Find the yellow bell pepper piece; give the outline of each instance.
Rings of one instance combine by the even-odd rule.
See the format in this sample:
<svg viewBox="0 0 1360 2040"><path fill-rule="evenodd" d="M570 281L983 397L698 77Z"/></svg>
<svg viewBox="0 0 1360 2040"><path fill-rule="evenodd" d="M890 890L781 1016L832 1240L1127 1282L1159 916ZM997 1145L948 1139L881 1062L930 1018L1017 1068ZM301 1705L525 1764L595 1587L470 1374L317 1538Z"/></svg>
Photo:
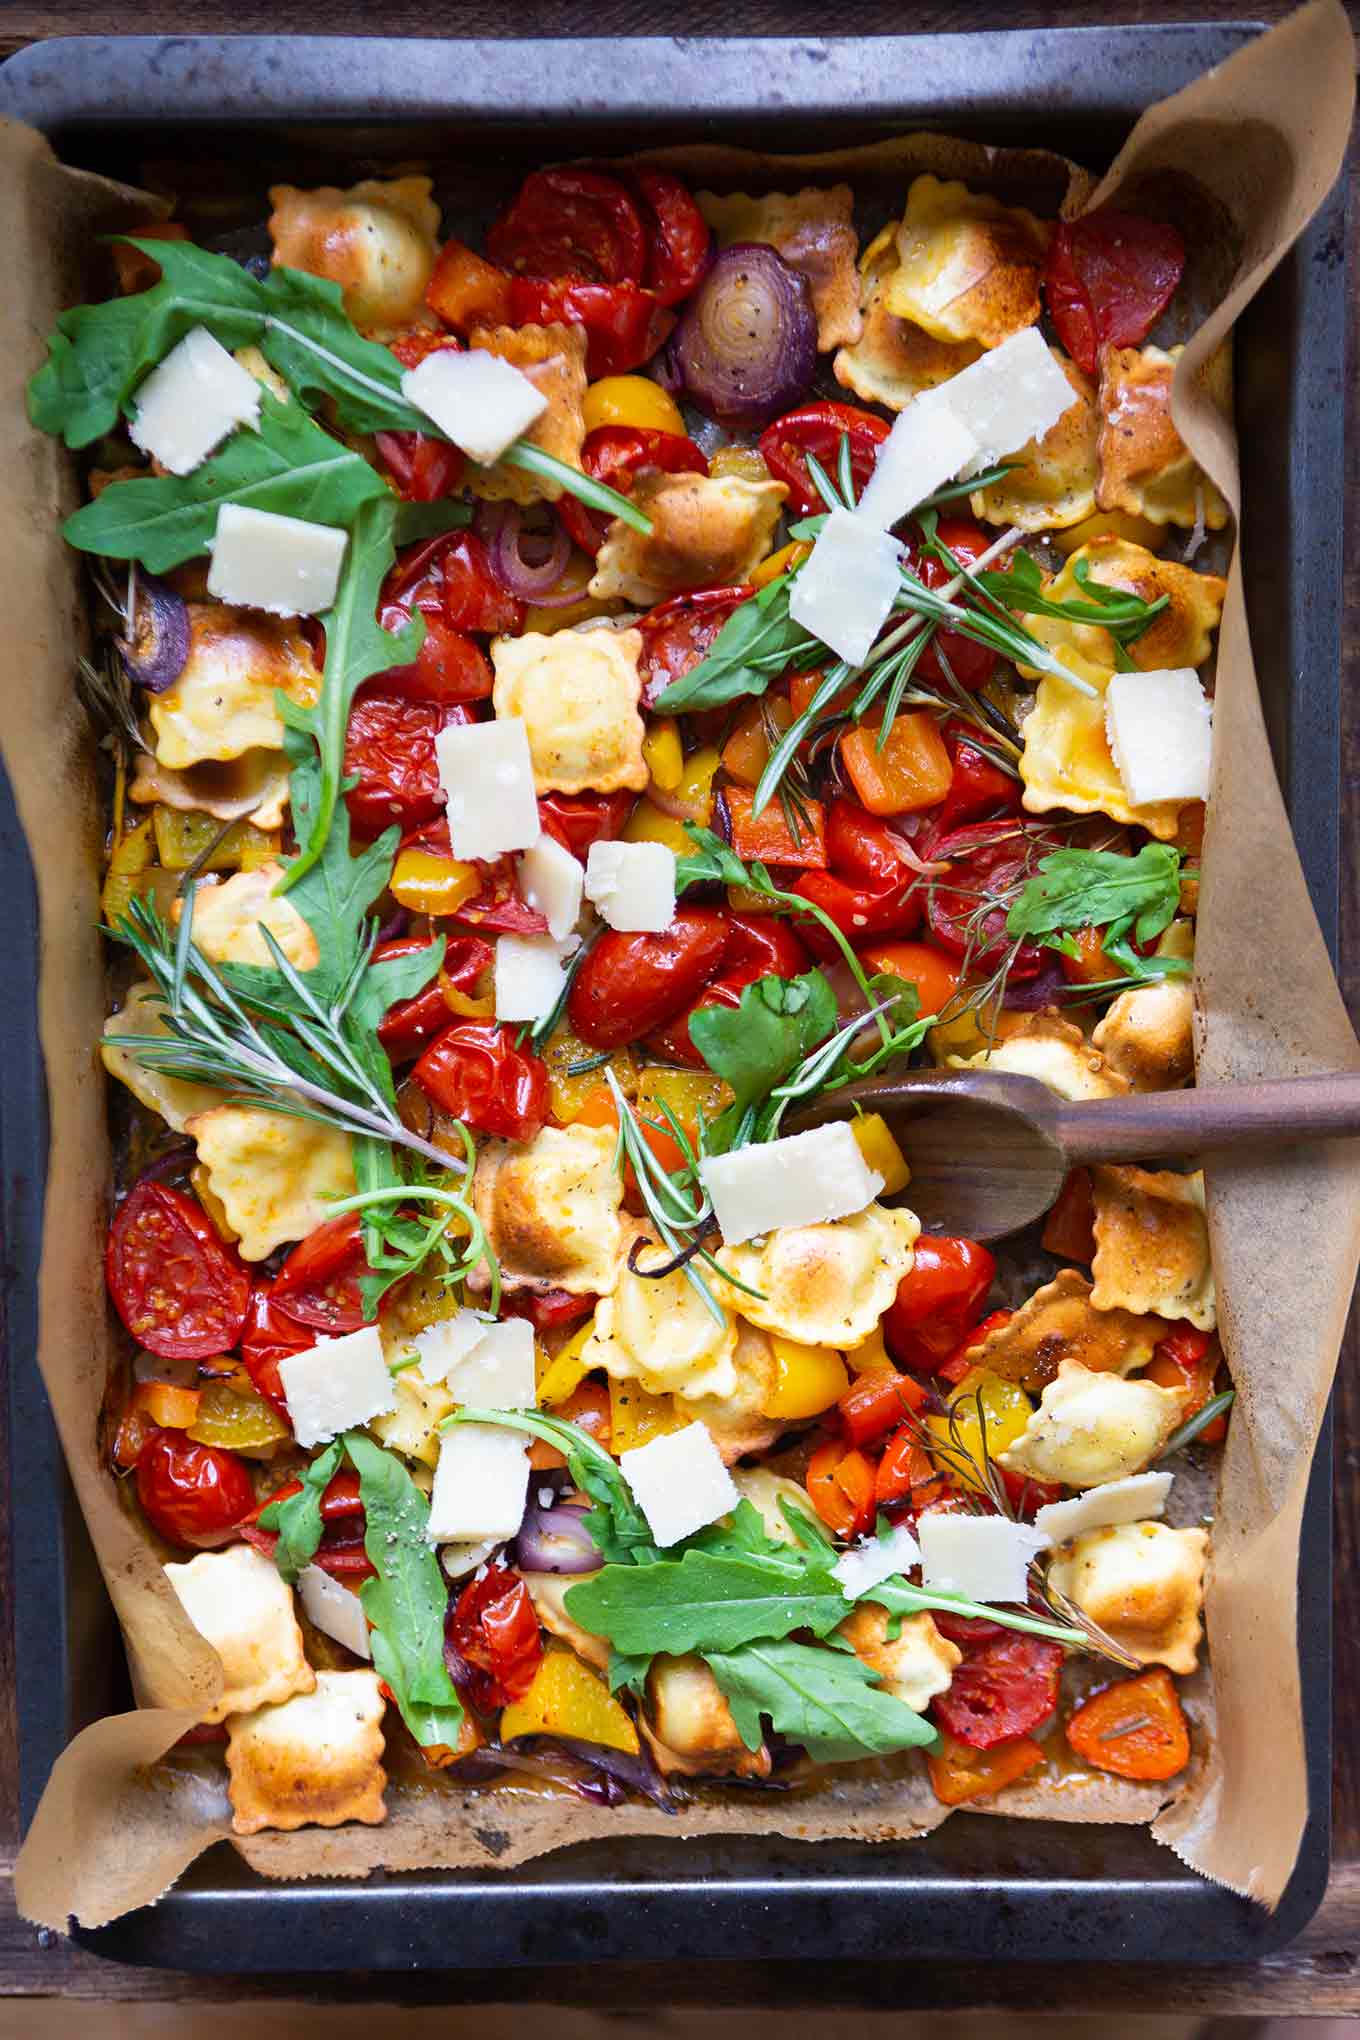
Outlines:
<svg viewBox="0 0 1360 2040"><path fill-rule="evenodd" d="M183 871L208 851L223 824L215 816L195 811L181 811L158 804L153 810L152 819L159 864L167 870ZM244 821L238 821L231 826L200 868L207 870L251 870L280 855L280 834L263 831Z"/></svg>
<svg viewBox="0 0 1360 2040"><path fill-rule="evenodd" d="M598 1089L608 1093L606 1070L611 1072L628 1098L634 1097L637 1086L637 1065L631 1049L625 1047L612 1053L606 1063L595 1063L598 1050L578 1036L563 1022L552 1034L543 1053L549 1076L549 1104L552 1115L564 1125L578 1120L588 1101ZM574 1067L589 1062L593 1067L572 1074Z"/></svg>
<svg viewBox="0 0 1360 2040"><path fill-rule="evenodd" d="M624 374L604 377L590 385L584 397L583 414L587 433L605 426L621 426L686 435L686 427L678 405L660 385L643 376Z"/></svg>
<svg viewBox="0 0 1360 2040"><path fill-rule="evenodd" d="M658 809L647 798L639 799L621 834L621 840L628 842L649 842L662 843L678 856L693 855L695 847L682 822Z"/></svg>
<svg viewBox="0 0 1360 2040"><path fill-rule="evenodd" d="M113 849L101 896L101 909L105 923L111 927L127 914L132 898L138 896L153 900L163 916L168 916L178 885L178 874L154 866L153 817L148 816L121 837ZM694 847L686 838L687 850Z"/></svg>
<svg viewBox="0 0 1360 2040"><path fill-rule="evenodd" d="M774 1418L800 1419L817 1415L836 1402L849 1386L849 1375L840 1354L832 1349L807 1345L775 1335L771 1341L777 1369L775 1387L762 1406L762 1414Z"/></svg>
<svg viewBox="0 0 1360 2040"><path fill-rule="evenodd" d="M524 634L550 635L585 621L611 616L619 612L622 605L617 599L591 597L583 592L578 600L561 606L543 607L532 605L526 610ZM593 573L594 561L587 561L587 566Z"/></svg>
<svg viewBox="0 0 1360 2040"><path fill-rule="evenodd" d="M910 1170L899 1146L882 1115L873 1113L858 1116L850 1122L853 1136L867 1166L883 1177L883 1195L891 1194L906 1188L910 1180Z"/></svg>
<svg viewBox="0 0 1360 2040"><path fill-rule="evenodd" d="M544 1734L569 1738L638 1754L640 1747L637 1731L621 1704L611 1696L603 1678L567 1649L548 1649L526 1694L503 1709L498 1730L503 1744L521 1736Z"/></svg>
<svg viewBox="0 0 1360 2040"><path fill-rule="evenodd" d="M685 760L683 773L677 786L671 790L676 801L684 806L690 820L707 824L711 812L713 796L713 781L721 763L721 754L715 746L703 746Z"/></svg>
<svg viewBox="0 0 1360 2040"><path fill-rule="evenodd" d="M893 1368L894 1364L887 1352L881 1326L876 1326L873 1331L857 1348L846 1351L844 1356L847 1366L856 1375Z"/></svg>
<svg viewBox="0 0 1360 2040"><path fill-rule="evenodd" d="M927 1045L935 1063L944 1067L952 1056L968 1057L976 1055L1023 1028L1028 1016L1020 1012L998 1012L990 1005L981 1009L971 1008L933 1027L927 1035ZM966 985L960 991L965 997L971 988Z"/></svg>
<svg viewBox="0 0 1360 2040"><path fill-rule="evenodd" d="M709 473L714 478L733 477L755 483L765 482L770 479L769 471L763 458L756 447L735 444L720 448L709 458Z"/></svg>
<svg viewBox="0 0 1360 2040"><path fill-rule="evenodd" d="M927 1427L939 1442L940 1449L932 1454L940 1471L949 1473L962 1484L981 1493L984 1485L958 1458L960 1451L982 1464L984 1421L986 1454L993 1459L1017 1440L1025 1429L1034 1405L1020 1386L981 1368L973 1368L960 1382L947 1403L953 1417L937 1415L926 1418Z"/></svg>
<svg viewBox="0 0 1360 2040"><path fill-rule="evenodd" d="M437 916L452 915L480 890L481 878L475 867L418 847L411 847L398 852L389 887L397 902L413 911Z"/></svg>
<svg viewBox="0 0 1360 2040"><path fill-rule="evenodd" d="M801 564L811 553L812 547L808 541L791 541L763 561L750 576L750 583L754 588L759 589Z"/></svg>
<svg viewBox="0 0 1360 2040"><path fill-rule="evenodd" d="M684 776L684 760L678 728L674 718L658 718L649 723L643 741L642 750L652 781L663 791L669 793L679 787Z"/></svg>
<svg viewBox="0 0 1360 2040"><path fill-rule="evenodd" d="M733 1093L724 1080L708 1070L649 1065L640 1072L637 1087L637 1106L646 1116L664 1122L665 1114L659 1108L664 1104L684 1128L693 1136L701 1120L707 1121L717 1116L731 1099Z"/></svg>
<svg viewBox="0 0 1360 2040"><path fill-rule="evenodd" d="M747 915L776 913L780 911L779 903L772 901L768 894L743 886L732 885L726 888L727 903L732 912Z"/></svg>
<svg viewBox="0 0 1360 2040"><path fill-rule="evenodd" d="M594 1319L593 1313L571 1336L553 1357L549 1358L541 1346L535 1346L537 1405L550 1409L568 1401L589 1370L589 1363L581 1358L593 1332Z"/></svg>
<svg viewBox="0 0 1360 2040"><path fill-rule="evenodd" d="M255 1391L243 1392L219 1382L212 1382L202 1390L195 1420L188 1426L188 1435L198 1443L246 1452L272 1448L290 1435L288 1426L272 1403Z"/></svg>
<svg viewBox="0 0 1360 2040"><path fill-rule="evenodd" d="M654 1438L686 1427L691 1419L680 1414L672 1396L653 1396L633 1380L619 1381L611 1377L609 1384L611 1411L611 1451L616 1455L644 1444Z"/></svg>

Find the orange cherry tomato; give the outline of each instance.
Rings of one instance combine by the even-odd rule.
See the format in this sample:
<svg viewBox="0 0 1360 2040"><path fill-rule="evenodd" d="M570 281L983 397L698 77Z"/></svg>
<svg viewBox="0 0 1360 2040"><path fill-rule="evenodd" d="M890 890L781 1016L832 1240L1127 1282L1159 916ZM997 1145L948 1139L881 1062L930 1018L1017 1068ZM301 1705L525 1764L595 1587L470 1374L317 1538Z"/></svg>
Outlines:
<svg viewBox="0 0 1360 2040"><path fill-rule="evenodd" d="M1185 1768L1190 1752L1188 1725L1170 1672L1160 1667L1105 1687L1075 1711L1066 1725L1066 1737L1073 1750L1089 1765L1122 1777L1150 1781L1166 1781Z"/></svg>
<svg viewBox="0 0 1360 2040"><path fill-rule="evenodd" d="M919 996L921 1014L941 1013L960 987L961 973L955 961L928 943L916 941L899 941L879 944L861 952L861 960L870 972L891 974L915 985Z"/></svg>
<svg viewBox="0 0 1360 2040"><path fill-rule="evenodd" d="M994 1795L1042 1763L1045 1757L1040 1745L1024 1735L981 1751L962 1743L941 1730L939 1748L927 1753L927 1763L935 1795L943 1804L954 1805Z"/></svg>

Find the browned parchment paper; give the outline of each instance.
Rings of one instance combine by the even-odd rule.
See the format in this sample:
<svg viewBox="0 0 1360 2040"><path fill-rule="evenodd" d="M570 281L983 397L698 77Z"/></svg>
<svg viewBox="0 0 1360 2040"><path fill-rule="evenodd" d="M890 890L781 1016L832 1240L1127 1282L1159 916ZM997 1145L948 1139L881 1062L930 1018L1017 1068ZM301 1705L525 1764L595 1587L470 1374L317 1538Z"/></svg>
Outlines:
<svg viewBox="0 0 1360 2040"><path fill-rule="evenodd" d="M125 1630L142 1709L87 1728L57 1764L16 1870L16 1897L25 1916L60 1929L72 1914L91 1926L158 1897L201 1849L229 1832L224 1785L195 1762L157 1761L220 1688L217 1658L189 1626L97 1461L96 1425L108 1345L99 1248L109 1189L103 1090L91 1047L103 1018L96 875L99 834L86 732L70 684L81 629L75 565L57 535L72 490L67 458L26 423L21 392L57 311L86 294L89 238L147 212L134 193L60 168L39 136L0 125L0 208L12 254L10 291L0 309L7 374L0 419L0 600L10 624L0 696L0 739L38 874L42 937L39 1007L52 1117L38 1358L101 1564ZM1190 1696L1202 1756L1152 1831L1203 1872L1273 1905L1290 1873L1306 1809L1294 1621L1299 1512L1360 1246L1360 1181L1350 1149L1300 1148L1211 1167L1210 1210L1225 1336L1241 1401L1227 1458L1207 1612L1215 1667ZM1287 1073L1360 1063L1311 911L1269 760L1235 559L1219 651L1214 800L1206 852L1197 973L1201 1081ZM1235 503L1236 448L1196 383L1200 364L1321 201L1341 167L1351 115L1354 50L1337 0L1315 3L1140 122L1099 195L1168 169L1192 174L1221 204L1232 248L1219 309L1181 361L1175 400L1186 439ZM506 1866L565 1843L630 1833L691 1837L726 1832L894 1840L927 1831L945 1816L913 1760L855 1766L782 1799L720 1798L672 1820L647 1809L608 1811L518 1788L481 1792L395 1786L384 1828L260 1835L235 1846L266 1875L362 1875L373 1867ZM751 182L866 174L901 185L926 168L1072 213L1088 202L1092 180L1055 157L922 136L813 159L690 152L692 173ZM1164 1795L1112 1781L1012 1790L993 1810L1069 1820L1148 1820Z"/></svg>

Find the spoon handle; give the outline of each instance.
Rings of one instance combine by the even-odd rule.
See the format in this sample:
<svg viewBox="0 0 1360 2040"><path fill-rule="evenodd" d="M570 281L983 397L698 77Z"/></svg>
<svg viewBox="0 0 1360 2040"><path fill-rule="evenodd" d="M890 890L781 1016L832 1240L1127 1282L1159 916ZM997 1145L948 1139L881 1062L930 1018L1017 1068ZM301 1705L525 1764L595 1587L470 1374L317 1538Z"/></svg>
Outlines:
<svg viewBox="0 0 1360 2040"><path fill-rule="evenodd" d="M1360 1072L1339 1072L1242 1084L1233 1084L1066 1104L1059 1111L1056 1132L1069 1162L1133 1160L1158 1156L1190 1155L1231 1146L1360 1135Z"/></svg>

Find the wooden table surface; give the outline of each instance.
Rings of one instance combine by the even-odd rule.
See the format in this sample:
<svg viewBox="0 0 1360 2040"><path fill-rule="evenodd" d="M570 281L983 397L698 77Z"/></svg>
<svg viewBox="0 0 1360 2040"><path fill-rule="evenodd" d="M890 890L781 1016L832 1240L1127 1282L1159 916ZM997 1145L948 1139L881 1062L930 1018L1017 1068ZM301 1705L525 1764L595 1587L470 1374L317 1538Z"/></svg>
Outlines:
<svg viewBox="0 0 1360 2040"><path fill-rule="evenodd" d="M65 1995L86 2000L202 2001L282 1998L488 2003L515 1998L612 2008L853 2002L880 2007L1003 2007L1026 2010L1226 2015L1360 2014L1360 1565L1360 1322L1354 1312L1340 1374L1336 1455L1335 1868L1325 1902L1306 1932L1284 1952L1249 1968L961 1967L883 1963L870 1971L796 1965L696 1965L681 1973L634 1966L418 1978L348 1976L305 1989L297 1979L211 1980L109 1964L16 1919L10 1877L18 1836L7 1484L0 1509L0 1997ZM925 0L911 9L890 0L866 0L833 14L821 0L751 0L742 11L718 0L524 0L512 11L500 0L466 0L442 10L423 0L389 0L380 8L358 0L233 0L144 0L134 11L91 0L0 0L0 58L33 39L66 34L273 32L504 35L900 32L1195 20L1276 19L1291 10L1277 0L1051 0L1046 4L985 5L976 0ZM1342 979L1353 1018L1360 1016L1360 548L1349 545L1342 678ZM1352 163L1350 219L1353 308L1360 299L1360 178ZM1360 483L1353 440L1348 449L1345 515L1353 539L1359 526ZM0 1394L0 1484L9 1466ZM1357 319L1352 315L1351 362L1357 361ZM1353 21L1360 30L1360 0L1348 0Z"/></svg>

